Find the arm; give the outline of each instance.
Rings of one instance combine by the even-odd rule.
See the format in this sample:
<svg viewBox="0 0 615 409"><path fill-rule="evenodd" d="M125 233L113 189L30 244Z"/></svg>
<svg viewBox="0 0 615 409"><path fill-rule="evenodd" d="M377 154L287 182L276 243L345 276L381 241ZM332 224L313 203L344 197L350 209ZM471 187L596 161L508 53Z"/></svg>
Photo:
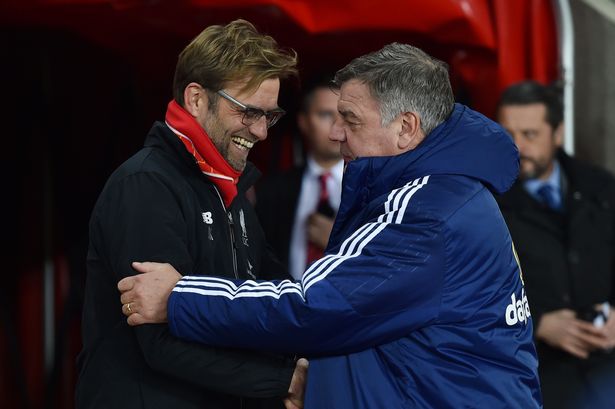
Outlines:
<svg viewBox="0 0 615 409"><path fill-rule="evenodd" d="M437 222L430 221L408 224L373 221L360 228L343 242L339 249L313 264L304 276L301 284L288 281L274 282L234 281L217 278L184 277L172 291L168 305L168 315L171 331L181 338L216 345L285 351L295 350L303 354L336 354L352 352L399 338L437 318L444 270L443 259L444 249Z"/></svg>
<svg viewBox="0 0 615 409"><path fill-rule="evenodd" d="M127 177L106 190L106 203L97 217L97 224L104 242L104 257L108 262L110 271L114 273L113 281L135 274L130 261L142 259L167 260L179 268L190 272L193 268L193 261L190 255L188 233L178 199L160 176L142 173ZM219 349L182 341L170 335L167 325L153 325L133 329L145 360L151 368L167 375L190 382L201 387L235 395L250 397L265 397L286 396L294 367L293 361L253 352Z"/></svg>
<svg viewBox="0 0 615 409"><path fill-rule="evenodd" d="M151 324L133 328L147 364L154 370L186 381L203 388L232 395L253 398L262 398L283 397L287 395L295 366L293 359L270 355L244 351L210 347L181 340L175 337L170 333L166 324Z"/></svg>

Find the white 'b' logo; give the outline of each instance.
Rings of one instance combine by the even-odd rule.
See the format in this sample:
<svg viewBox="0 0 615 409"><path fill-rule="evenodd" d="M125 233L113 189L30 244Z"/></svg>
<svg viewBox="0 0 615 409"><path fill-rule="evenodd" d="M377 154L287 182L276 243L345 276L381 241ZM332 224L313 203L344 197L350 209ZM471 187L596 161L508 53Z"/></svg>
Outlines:
<svg viewBox="0 0 615 409"><path fill-rule="evenodd" d="M209 225L213 224L212 213L210 212L202 212L203 222Z"/></svg>

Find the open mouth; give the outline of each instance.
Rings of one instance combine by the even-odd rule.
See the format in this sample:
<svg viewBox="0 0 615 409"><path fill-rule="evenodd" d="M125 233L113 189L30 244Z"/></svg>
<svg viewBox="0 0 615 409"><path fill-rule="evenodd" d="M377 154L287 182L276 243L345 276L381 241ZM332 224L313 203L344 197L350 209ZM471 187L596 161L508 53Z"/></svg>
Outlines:
<svg viewBox="0 0 615 409"><path fill-rule="evenodd" d="M237 136L233 136L231 139L234 144L241 149L249 150L253 147L255 142L246 139L242 137Z"/></svg>

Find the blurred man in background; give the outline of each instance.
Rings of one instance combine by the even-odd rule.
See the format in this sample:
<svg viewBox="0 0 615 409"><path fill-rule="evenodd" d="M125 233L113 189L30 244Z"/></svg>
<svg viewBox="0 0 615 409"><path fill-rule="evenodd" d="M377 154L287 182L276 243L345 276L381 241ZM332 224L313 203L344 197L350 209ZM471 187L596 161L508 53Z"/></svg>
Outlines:
<svg viewBox="0 0 615 409"><path fill-rule="evenodd" d="M540 363L539 366L545 409L580 408L573 401L576 396L593 395L605 392L596 382L604 373L612 370L615 359L612 349L615 344L615 315L609 312L615 298L615 179L604 170L584 164L565 154L561 148L563 137L563 113L560 91L556 88L529 81L513 85L504 91L499 104L498 120L510 133L520 152L520 177L512 189L499 198L499 203L517 249L532 311Z"/></svg>
<svg viewBox="0 0 615 409"><path fill-rule="evenodd" d="M320 76L308 83L297 120L299 129L304 139L307 150L305 165L277 175L272 175L259 184L257 190L256 210L268 240L282 261L286 263L293 278L300 279L307 266L322 256L330 235L341 197L341 182L344 164L341 155L339 142L329 140L332 126L338 116L337 105L339 90L334 89L330 77Z"/></svg>

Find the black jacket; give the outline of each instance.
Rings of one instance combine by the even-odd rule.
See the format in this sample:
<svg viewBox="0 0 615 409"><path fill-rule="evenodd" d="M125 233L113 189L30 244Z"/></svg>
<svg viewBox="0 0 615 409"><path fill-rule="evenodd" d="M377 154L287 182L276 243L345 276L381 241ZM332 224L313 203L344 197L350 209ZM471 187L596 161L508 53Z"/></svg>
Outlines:
<svg viewBox="0 0 615 409"><path fill-rule="evenodd" d="M305 167L297 167L288 171L270 176L262 180L256 187L256 202L255 209L265 233L266 238L282 262L289 268L290 245L299 196L301 191L302 179Z"/></svg>
<svg viewBox="0 0 615 409"><path fill-rule="evenodd" d="M145 325L133 328L128 326L121 312L117 283L121 278L135 274L131 267L131 261L149 261L170 262L179 272L243 278L277 278L262 272L277 272L286 271L266 247L263 232L244 193L259 174L250 164L241 177L238 186L239 193L227 212L215 187L202 173L179 139L162 123L155 123L147 138L144 148L118 168L109 179L95 206L90 222L90 243L87 262L88 270L83 318L83 350L78 358L79 376L76 398L78 408L239 408L256 407L257 403L244 398L260 398L281 397L286 395L294 367L292 359L244 351L214 348L181 341L171 336L166 325Z"/></svg>
<svg viewBox="0 0 615 409"><path fill-rule="evenodd" d="M519 256L534 324L538 324L543 313L565 308L577 311L579 317L588 317L595 304L609 301L613 305L615 298L615 179L605 171L582 163L560 152L558 159L561 166L565 189L563 200L564 208L562 214L552 211L532 198L525 190L521 183L517 182L510 191L498 198L501 210L505 218ZM536 341L540 363L539 367L546 407L564 408L553 402L568 393L566 385L583 372L612 359L614 354L595 353L587 362L540 341Z"/></svg>

